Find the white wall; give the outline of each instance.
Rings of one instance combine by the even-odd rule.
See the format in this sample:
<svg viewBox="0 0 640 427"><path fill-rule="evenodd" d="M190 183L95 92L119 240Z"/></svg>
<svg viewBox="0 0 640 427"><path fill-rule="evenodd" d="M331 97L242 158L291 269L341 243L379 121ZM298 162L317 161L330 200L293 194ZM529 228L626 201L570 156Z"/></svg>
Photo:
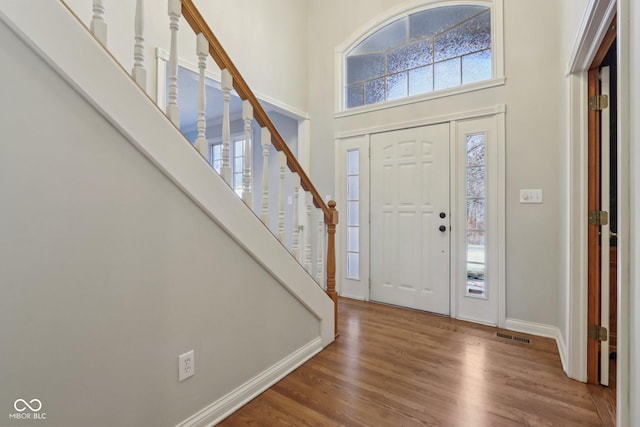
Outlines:
<svg viewBox="0 0 640 427"><path fill-rule="evenodd" d="M506 309L508 318L555 326L559 325L558 313L560 278L560 237L561 191L558 184L562 175L561 155L563 148L560 115L562 107L553 97L562 90L564 66L560 59L560 48L557 41L561 36L560 7L557 1L547 0L535 2L504 1L505 29L505 65L506 85L481 91L353 116L334 119L334 49L360 28L387 10L406 2L398 1L351 1L329 0L309 3L309 36L310 114L313 119L311 134L311 174L321 193L331 193L334 187L332 166L333 162L335 133L432 117L506 104L506 218L507 252ZM541 188L544 192L544 205L519 205L520 188Z"/></svg>
<svg viewBox="0 0 640 427"><path fill-rule="evenodd" d="M307 111L308 105L307 91L308 83L306 53L307 42L306 31L307 2L296 0L271 0L267 1L243 0L226 1L197 0L194 2L220 42L252 89L294 109ZM133 64L133 37L135 0L120 0L116 2L106 2L106 20L108 24L108 46L126 69L130 70ZM161 47L168 51L170 44L169 21L167 13L167 1L145 1L145 51L150 87L155 88L155 47ZM198 63L195 51L195 36L185 20L180 20L179 57L192 63ZM90 0L64 0L88 26L92 13Z"/></svg>
<svg viewBox="0 0 640 427"><path fill-rule="evenodd" d="M0 197L4 207L0 229L0 338L3 344L0 368L0 408L11 408L16 398L40 399L50 425L81 426L110 426L175 425L318 337L320 321L137 149L132 143L28 48L4 24L0 24L2 79L13 82L4 92L10 101L0 115ZM177 355L195 348L196 376L180 384L177 380ZM131 115L145 115L135 107ZM16 425L4 417L3 425Z"/></svg>

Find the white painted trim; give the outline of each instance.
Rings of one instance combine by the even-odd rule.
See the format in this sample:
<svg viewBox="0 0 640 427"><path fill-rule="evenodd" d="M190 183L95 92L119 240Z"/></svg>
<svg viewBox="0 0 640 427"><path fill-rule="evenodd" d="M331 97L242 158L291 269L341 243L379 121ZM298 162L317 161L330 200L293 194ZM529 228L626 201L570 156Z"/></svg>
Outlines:
<svg viewBox="0 0 640 427"><path fill-rule="evenodd" d="M621 427L638 426L640 422L640 410L638 406L640 399L640 379L638 363L640 356L638 350L640 345L638 332L639 322L640 285L638 281L638 222L639 156L638 142L640 135L637 119L640 112L638 98L640 94L638 71L640 64L640 54L637 43L640 39L637 23L640 16L640 8L636 0L617 0L617 20L618 100L618 181L619 185L618 240L618 306L617 379L617 390L616 425Z"/></svg>
<svg viewBox="0 0 640 427"><path fill-rule="evenodd" d="M175 426L178 427L207 427L214 426L273 385L297 368L321 351L323 347L321 341L318 337L312 341L242 385L205 408Z"/></svg>
<svg viewBox="0 0 640 427"><path fill-rule="evenodd" d="M497 220L496 241L499 267L496 269L498 286L498 327L504 328L506 324L506 150L506 127L505 108L496 114L497 162L497 196Z"/></svg>
<svg viewBox="0 0 640 427"><path fill-rule="evenodd" d="M446 123L454 121L476 118L498 114L506 112L506 107L503 103L492 107L460 112L410 121L393 123L348 131L334 133L334 139L341 139L358 136L385 132L416 127L421 127L435 124Z"/></svg>
<svg viewBox="0 0 640 427"><path fill-rule="evenodd" d="M568 360L566 373L571 378L586 382L586 358L587 338L585 333L587 322L587 225L587 176L588 172L587 163L587 80L586 71L569 76L570 121L569 126L569 189L568 236L564 236L568 243L569 250L568 259L568 274L567 311L568 325L567 350Z"/></svg>
<svg viewBox="0 0 640 427"><path fill-rule="evenodd" d="M554 339L556 342L563 369L566 371L566 347L559 328L555 326L536 323L515 319L511 319L507 318L505 323L506 329L512 331Z"/></svg>
<svg viewBox="0 0 640 427"><path fill-rule="evenodd" d="M459 183L458 177L459 171L458 164L459 160L458 139L458 130L457 121L449 121L449 159L450 163L449 167L450 207L450 216L449 221L450 227L450 266L449 270L450 286L450 316L455 319L460 319L459 312L458 296L459 294L457 285L463 278L459 277L458 260L461 249L459 243L460 238L457 225L460 218L465 215L459 206L458 199Z"/></svg>
<svg viewBox="0 0 640 427"><path fill-rule="evenodd" d="M570 55L570 59L567 68L567 74L571 74L579 71L584 71L588 69L607 31L609 23L616 12L616 0L589 0L589 1L578 32L577 37Z"/></svg>
<svg viewBox="0 0 640 427"><path fill-rule="evenodd" d="M567 347L561 332L558 328L557 330L557 334L556 341L558 349L562 364L563 370L566 374L567 368L568 358L567 351Z"/></svg>
<svg viewBox="0 0 640 427"><path fill-rule="evenodd" d="M487 322L481 319L477 319L472 317L462 316L458 316L454 318L457 320L474 323L491 327L496 327L496 325L495 324L491 322Z"/></svg>
<svg viewBox="0 0 640 427"><path fill-rule="evenodd" d="M296 108L265 94L254 91L254 95L260 100L266 102L270 106L272 110L291 118L298 120L305 120L310 118L309 114L300 109ZM169 55L163 48L157 48L156 51L157 66L158 70L166 67L166 64L169 60ZM221 72L214 67L208 67L206 77L220 84L221 82ZM198 65L187 60L179 59L178 62L179 66L183 67L195 73L199 73ZM157 92L164 91L165 85L160 85L160 79L157 80ZM163 65L161 61L166 62Z"/></svg>
<svg viewBox="0 0 640 427"><path fill-rule="evenodd" d="M341 111L334 113L334 118L348 117L391 108L423 102L430 101L436 99L473 92L503 85L507 82L505 77L501 77L479 82L462 85L447 89L440 90L418 95L406 97L391 101L387 101Z"/></svg>
<svg viewBox="0 0 640 427"><path fill-rule="evenodd" d="M504 61L505 56L504 51L504 0L493 0L492 15L492 36L493 44L492 48L493 54L494 78L505 78Z"/></svg>
<svg viewBox="0 0 640 427"><path fill-rule="evenodd" d="M354 300L367 302L370 299L361 296L355 295L344 294L340 294L341 299L342 298L346 298Z"/></svg>
<svg viewBox="0 0 640 427"><path fill-rule="evenodd" d="M319 319L322 342L324 347L334 341L333 303L326 294L269 231L265 226L186 139L116 61L99 44L61 2L42 2L35 0L0 2L0 19L4 22L72 87L199 207L257 261L273 277ZM73 55L68 48L68 40L74 40ZM110 76L108 85L103 84L106 73ZM224 203L220 203L220 197L229 194ZM135 116L129 113L136 110Z"/></svg>
<svg viewBox="0 0 640 427"><path fill-rule="evenodd" d="M334 53L335 61L335 98L334 111L336 117L341 117L417 102L486 88L505 84L504 63L504 0L409 0L376 16L351 34L345 41L335 48ZM462 86L448 90L438 91L429 94L406 98L399 100L356 109L346 110L344 106L344 93L345 55L352 49L369 36L385 26L403 17L413 13L428 9L449 5L463 5L474 4L483 5L491 8L492 30L492 42L494 79Z"/></svg>

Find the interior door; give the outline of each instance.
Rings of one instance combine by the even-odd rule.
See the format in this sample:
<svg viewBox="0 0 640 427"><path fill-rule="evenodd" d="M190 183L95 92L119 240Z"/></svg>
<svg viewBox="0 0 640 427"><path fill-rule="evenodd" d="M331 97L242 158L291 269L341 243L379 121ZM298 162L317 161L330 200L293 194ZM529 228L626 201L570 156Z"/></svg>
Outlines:
<svg viewBox="0 0 640 427"><path fill-rule="evenodd" d="M371 135L371 184L371 281L370 298L376 301L447 315L450 309L450 243L449 124L442 124Z"/></svg>
<svg viewBox="0 0 640 427"><path fill-rule="evenodd" d="M613 129L609 124L615 111L615 102L610 103L599 95L615 95L610 88L611 78L610 65L615 63L616 18L614 18L595 56L588 73L588 94L589 98L588 121L588 190L587 205L589 218L587 250L588 268L587 274L588 292L587 328L588 332L587 347L587 382L591 384L600 384L607 385L609 381L609 356L610 344L608 334L610 302L610 256L611 186L611 148L616 146L615 140L611 142Z"/></svg>
<svg viewBox="0 0 640 427"><path fill-rule="evenodd" d="M600 325L609 332L610 328L610 221L605 221L601 227L600 240L600 280L601 288L600 305ZM600 195L601 199L600 204L602 211L611 213L610 204L610 113L610 108L604 108L601 112L600 141L601 148ZM608 337L600 343L600 384L609 386L609 341ZM600 68L600 93L610 99L610 66Z"/></svg>

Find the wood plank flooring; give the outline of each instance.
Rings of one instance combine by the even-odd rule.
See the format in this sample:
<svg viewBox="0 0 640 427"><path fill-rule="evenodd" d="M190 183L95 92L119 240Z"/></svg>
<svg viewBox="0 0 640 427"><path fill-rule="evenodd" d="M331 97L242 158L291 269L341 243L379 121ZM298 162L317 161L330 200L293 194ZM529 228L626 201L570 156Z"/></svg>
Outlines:
<svg viewBox="0 0 640 427"><path fill-rule="evenodd" d="M605 387L597 385L588 385L589 390L595 406L601 420L603 427L615 427L616 411L616 360L610 360L610 382L608 387Z"/></svg>
<svg viewBox="0 0 640 427"><path fill-rule="evenodd" d="M550 339L518 334L531 339L531 345L496 337L497 329L425 313L377 304L340 299L340 336L336 342L222 422L221 426L359 426L365 427L440 426L482 427L487 426L602 426L587 385L570 379L563 373L555 342Z"/></svg>

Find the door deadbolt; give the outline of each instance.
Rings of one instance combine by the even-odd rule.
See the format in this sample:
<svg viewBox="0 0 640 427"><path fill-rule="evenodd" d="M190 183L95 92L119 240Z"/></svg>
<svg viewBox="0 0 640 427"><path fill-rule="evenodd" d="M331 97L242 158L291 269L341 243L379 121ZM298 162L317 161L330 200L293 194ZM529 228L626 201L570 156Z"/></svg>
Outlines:
<svg viewBox="0 0 640 427"><path fill-rule="evenodd" d="M444 212L440 212L439 217L442 219L446 218L446 213Z"/></svg>

